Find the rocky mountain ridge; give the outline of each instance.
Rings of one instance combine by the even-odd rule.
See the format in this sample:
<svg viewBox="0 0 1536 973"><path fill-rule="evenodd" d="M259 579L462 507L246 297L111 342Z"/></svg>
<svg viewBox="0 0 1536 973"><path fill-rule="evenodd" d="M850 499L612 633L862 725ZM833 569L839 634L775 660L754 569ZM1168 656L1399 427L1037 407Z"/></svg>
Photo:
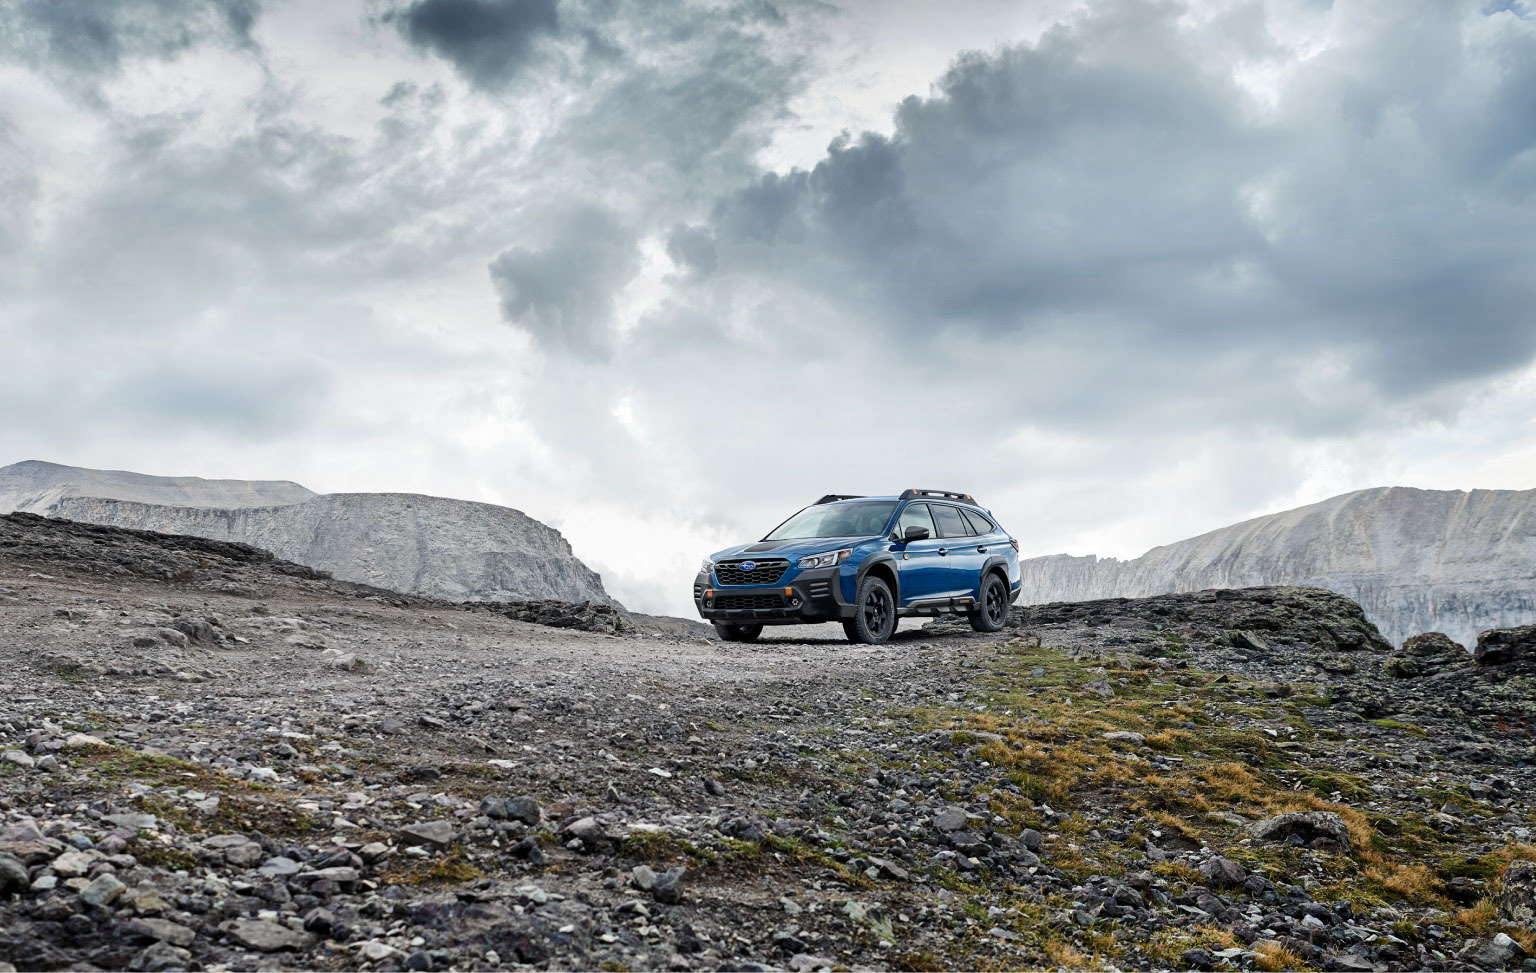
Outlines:
<svg viewBox="0 0 1536 973"><path fill-rule="evenodd" d="M1021 566L1025 602L1042 603L1279 584L1321 587L1351 597L1394 645L1422 632L1441 631L1469 649L1484 629L1536 622L1536 490L1442 491L1387 487L1358 491L1299 508L1254 519L1151 550L1132 560L1061 555L1024 559Z"/></svg>
<svg viewBox="0 0 1536 973"><path fill-rule="evenodd" d="M208 480L91 470L30 461L0 469L0 514L16 510L83 522L246 543L272 551L276 556L327 572L340 579L448 601L501 601L541 599L612 604L599 576L577 558L560 532L517 510L490 504L410 494L316 494L297 484L279 481Z"/></svg>

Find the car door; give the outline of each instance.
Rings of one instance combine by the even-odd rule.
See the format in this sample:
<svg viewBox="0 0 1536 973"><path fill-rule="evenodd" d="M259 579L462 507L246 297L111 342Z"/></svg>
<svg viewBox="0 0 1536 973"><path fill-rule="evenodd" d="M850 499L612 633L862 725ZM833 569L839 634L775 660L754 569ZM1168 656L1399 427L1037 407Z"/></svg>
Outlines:
<svg viewBox="0 0 1536 973"><path fill-rule="evenodd" d="M975 596L979 577L984 555L978 552L977 539L957 506L944 503L932 503L930 508L942 542L938 549L943 577L940 583L940 594L956 597Z"/></svg>
<svg viewBox="0 0 1536 973"><path fill-rule="evenodd" d="M927 539L905 543L898 541L894 546L900 586L900 603L905 606L924 599L938 597L945 593L944 587L946 559L937 552L945 543L939 536L927 503L909 503L898 518L895 530L896 537L903 537L907 527L922 527L930 532Z"/></svg>

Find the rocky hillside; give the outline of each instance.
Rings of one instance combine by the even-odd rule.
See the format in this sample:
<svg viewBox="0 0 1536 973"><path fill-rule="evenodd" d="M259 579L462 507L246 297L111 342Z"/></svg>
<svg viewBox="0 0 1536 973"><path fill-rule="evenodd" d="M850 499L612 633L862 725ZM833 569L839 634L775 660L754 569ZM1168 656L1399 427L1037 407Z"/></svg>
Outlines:
<svg viewBox="0 0 1536 973"><path fill-rule="evenodd" d="M17 510L90 523L248 543L271 551L282 558L323 570L337 578L449 601L554 599L571 602L611 603L599 576L577 558L560 532L516 510L488 504L408 494L315 494L294 483L157 477L27 462L0 469L0 511Z"/></svg>
<svg viewBox="0 0 1536 973"><path fill-rule="evenodd" d="M1536 953L1536 629L1493 632L1475 657L1432 635L1393 651L1350 600L1318 589L1269 588L1018 608L994 636L945 625L900 632L886 647L851 647L836 636L773 633L754 646L642 633L601 634L527 624L484 605L450 606L336 582L244 546L20 516L0 518L0 667L8 682L0 726L0 969L718 969L1521 970Z"/></svg>
<svg viewBox="0 0 1536 973"><path fill-rule="evenodd" d="M1405 488L1379 488L1352 493L1293 510L1262 517L1154 549L1131 561L1057 555L1022 562L1024 600L1040 603L1276 584L1316 586L1341 593L1358 602L1387 638L1396 644L1417 633L1440 630L1470 649L1483 629L1536 622L1536 491L1436 491Z"/></svg>

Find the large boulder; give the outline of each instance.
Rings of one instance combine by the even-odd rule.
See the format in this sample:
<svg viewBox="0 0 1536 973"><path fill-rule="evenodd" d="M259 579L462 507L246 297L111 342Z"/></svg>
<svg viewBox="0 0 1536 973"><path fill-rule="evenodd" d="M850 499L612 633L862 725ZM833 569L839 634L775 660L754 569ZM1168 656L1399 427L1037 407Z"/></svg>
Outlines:
<svg viewBox="0 0 1536 973"><path fill-rule="evenodd" d="M1404 642L1402 647L1387 664L1389 674L1404 678L1410 678L1428 675L1471 662L1471 656L1465 648L1441 632L1430 632L1411 637Z"/></svg>
<svg viewBox="0 0 1536 973"><path fill-rule="evenodd" d="M1536 657L1536 624L1517 627L1486 630L1479 635L1474 653L1474 660L1480 664L1502 664L1512 661L1518 657Z"/></svg>
<svg viewBox="0 0 1536 973"><path fill-rule="evenodd" d="M1284 841L1294 836L1303 843L1316 847L1336 845L1344 849L1350 848L1351 840L1347 825L1337 813L1322 811L1307 811L1286 813L1255 822L1247 826L1245 830L1256 839L1271 841Z"/></svg>

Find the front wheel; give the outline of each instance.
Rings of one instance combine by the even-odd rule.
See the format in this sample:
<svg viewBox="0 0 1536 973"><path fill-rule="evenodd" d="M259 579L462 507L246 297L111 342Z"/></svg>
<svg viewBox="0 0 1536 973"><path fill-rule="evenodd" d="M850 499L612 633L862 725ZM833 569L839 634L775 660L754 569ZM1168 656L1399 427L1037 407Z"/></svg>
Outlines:
<svg viewBox="0 0 1536 973"><path fill-rule="evenodd" d="M843 621L843 627L849 640L858 643L876 645L886 642L895 631L897 622L895 602L888 585L879 577L866 577L859 587L853 618Z"/></svg>
<svg viewBox="0 0 1536 973"><path fill-rule="evenodd" d="M977 610L969 614L970 623L975 631L990 633L1000 631L1006 623L1008 611L1008 598L1007 585L996 573L986 575L982 582L980 596L980 604Z"/></svg>
<svg viewBox="0 0 1536 973"><path fill-rule="evenodd" d="M753 642L759 637L763 630L764 626L760 624L741 625L716 622L714 626L721 639L728 642Z"/></svg>

